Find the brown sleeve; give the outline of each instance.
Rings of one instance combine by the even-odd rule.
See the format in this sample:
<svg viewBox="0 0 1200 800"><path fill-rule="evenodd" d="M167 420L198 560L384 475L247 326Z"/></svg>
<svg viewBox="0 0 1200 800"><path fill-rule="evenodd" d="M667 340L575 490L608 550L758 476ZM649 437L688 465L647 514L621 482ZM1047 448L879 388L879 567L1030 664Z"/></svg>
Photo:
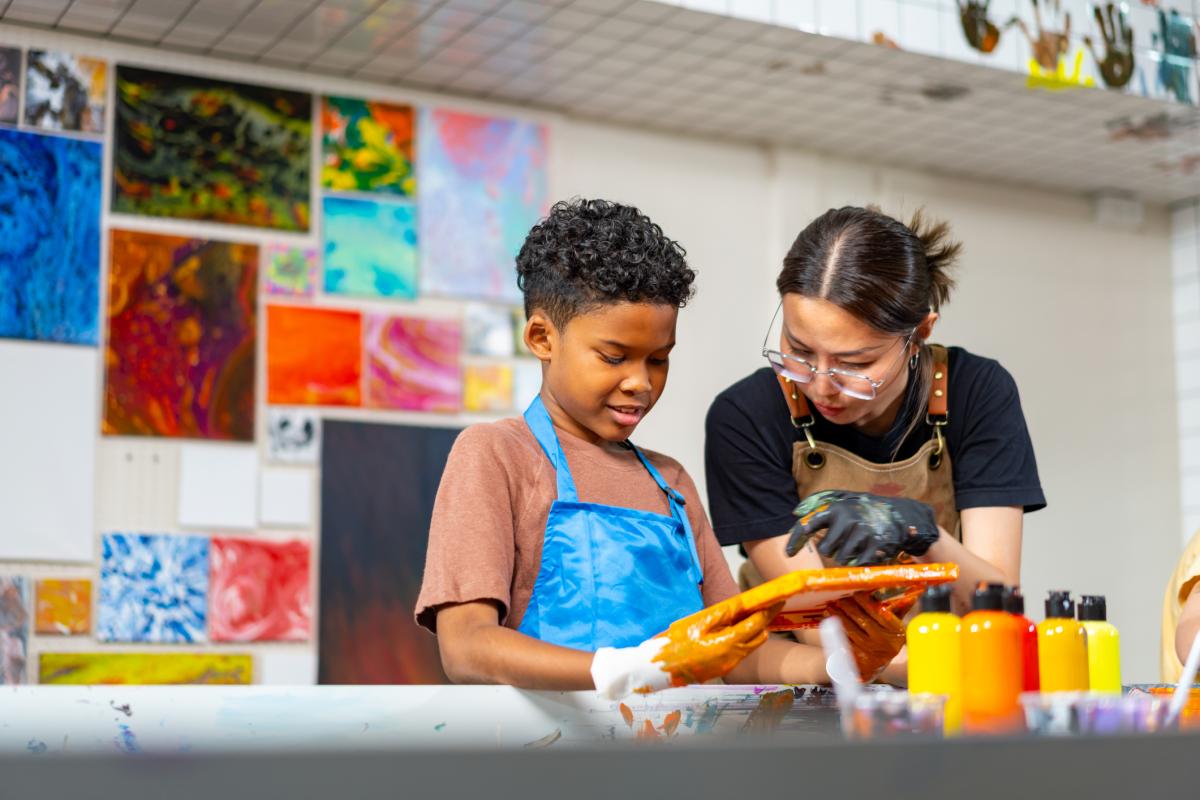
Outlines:
<svg viewBox="0 0 1200 800"><path fill-rule="evenodd" d="M502 455L504 432L491 425L475 425L463 430L453 445L437 493L431 520L423 580L415 611L416 623L436 634L436 613L441 606L480 600L493 600L501 605L501 622L508 613L514 566L514 517L509 480Z"/></svg>
<svg viewBox="0 0 1200 800"><path fill-rule="evenodd" d="M739 592L701 501L696 486L686 471L680 465L675 484L676 488L685 498L688 517L693 530L704 578L702 594L705 605L709 606L735 595Z"/></svg>

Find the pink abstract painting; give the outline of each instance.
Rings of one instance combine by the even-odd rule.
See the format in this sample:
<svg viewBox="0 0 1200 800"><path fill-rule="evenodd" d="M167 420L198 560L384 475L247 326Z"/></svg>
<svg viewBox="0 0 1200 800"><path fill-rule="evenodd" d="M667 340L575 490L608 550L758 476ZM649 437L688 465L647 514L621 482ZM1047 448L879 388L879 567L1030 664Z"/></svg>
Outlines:
<svg viewBox="0 0 1200 800"><path fill-rule="evenodd" d="M312 625L311 570L311 545L303 540L272 541L214 537L212 541L210 586L209 633L213 641L247 642L252 641L303 641L310 638Z"/></svg>
<svg viewBox="0 0 1200 800"><path fill-rule="evenodd" d="M382 315L368 315L365 326L367 405L375 408L422 411L453 412L461 408L462 376L460 357L462 346L462 330L459 321L397 317Z"/></svg>

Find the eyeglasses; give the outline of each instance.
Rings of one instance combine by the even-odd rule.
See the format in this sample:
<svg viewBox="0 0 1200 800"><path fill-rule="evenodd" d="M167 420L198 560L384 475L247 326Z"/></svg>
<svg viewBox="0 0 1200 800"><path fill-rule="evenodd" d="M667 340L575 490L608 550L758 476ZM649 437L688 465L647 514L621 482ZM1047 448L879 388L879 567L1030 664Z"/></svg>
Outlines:
<svg viewBox="0 0 1200 800"><path fill-rule="evenodd" d="M864 374L837 368L818 370L816 366L802 358L767 348L767 341L782 308L782 301L776 311L763 342L762 353L776 373L800 384L808 384L814 381L818 375L826 375L834 386L843 394L857 399L870 400L875 398L878 390L892 375L878 381ZM902 356L915 333L915 328L901 340L904 344L900 352ZM896 362L888 370L889 374Z"/></svg>

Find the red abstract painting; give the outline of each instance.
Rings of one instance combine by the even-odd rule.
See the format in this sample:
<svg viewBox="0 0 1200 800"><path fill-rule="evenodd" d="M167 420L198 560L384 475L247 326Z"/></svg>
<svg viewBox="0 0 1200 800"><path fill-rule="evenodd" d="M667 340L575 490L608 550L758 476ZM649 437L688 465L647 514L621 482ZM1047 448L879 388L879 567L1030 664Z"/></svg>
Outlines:
<svg viewBox="0 0 1200 800"><path fill-rule="evenodd" d="M254 641L303 641L310 638L312 611L311 584L311 546L305 541L270 541L213 537L210 551L209 634L213 641L249 642Z"/></svg>
<svg viewBox="0 0 1200 800"><path fill-rule="evenodd" d="M250 245L113 229L111 236L103 433L111 435L134 435L253 441L254 430L256 327L258 247Z"/></svg>
<svg viewBox="0 0 1200 800"><path fill-rule="evenodd" d="M282 306L268 306L267 321L267 368L268 400L270 404L361 406L362 348L362 316L358 311Z"/></svg>

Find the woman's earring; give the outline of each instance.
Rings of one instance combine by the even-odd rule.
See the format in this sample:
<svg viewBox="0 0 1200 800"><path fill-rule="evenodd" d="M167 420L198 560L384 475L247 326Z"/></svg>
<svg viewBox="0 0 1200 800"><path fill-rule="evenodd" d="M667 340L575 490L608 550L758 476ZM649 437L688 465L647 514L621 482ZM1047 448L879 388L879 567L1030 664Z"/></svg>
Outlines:
<svg viewBox="0 0 1200 800"><path fill-rule="evenodd" d="M911 356L909 360L909 365L910 371L915 370L918 364L919 355L919 351Z"/></svg>

